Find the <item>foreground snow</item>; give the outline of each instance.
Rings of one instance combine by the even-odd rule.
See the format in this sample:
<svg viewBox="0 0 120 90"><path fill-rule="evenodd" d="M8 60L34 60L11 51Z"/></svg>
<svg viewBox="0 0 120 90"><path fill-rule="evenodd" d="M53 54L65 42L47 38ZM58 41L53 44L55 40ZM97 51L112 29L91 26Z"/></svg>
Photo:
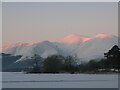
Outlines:
<svg viewBox="0 0 120 90"><path fill-rule="evenodd" d="M117 88L118 86L118 75L116 74L103 74L105 75L101 74L26 74L15 72L16 73L10 72L12 73L8 72L10 73L7 72L4 72L2 76L3 76L3 84L2 82L3 88Z"/></svg>

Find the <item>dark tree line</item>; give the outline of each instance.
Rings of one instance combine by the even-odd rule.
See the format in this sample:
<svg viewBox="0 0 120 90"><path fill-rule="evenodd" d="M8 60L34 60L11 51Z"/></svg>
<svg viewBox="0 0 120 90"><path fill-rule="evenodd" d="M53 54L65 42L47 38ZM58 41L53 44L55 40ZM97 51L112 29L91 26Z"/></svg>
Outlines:
<svg viewBox="0 0 120 90"><path fill-rule="evenodd" d="M120 56L120 50L118 46L116 45L114 46L113 47L113 48L106 53L104 53L104 54L106 58L106 63L110 63L109 64L108 66L107 64L108 68L112 68L119 69L120 67L120 60L119 62Z"/></svg>
<svg viewBox="0 0 120 90"><path fill-rule="evenodd" d="M30 67L29 72L34 73L41 73L42 65L43 59L38 55L36 54L32 57L31 58L33 61L33 65L34 66Z"/></svg>
<svg viewBox="0 0 120 90"><path fill-rule="evenodd" d="M119 61L120 57L120 50L118 46L116 45L112 47L108 52L104 53L104 58L100 60L90 60L88 63L82 64L78 67L81 67L78 69L82 72L91 72L89 73L94 72L111 72L111 69L115 69L113 71L117 70L115 71L118 72L120 67L120 59Z"/></svg>
<svg viewBox="0 0 120 90"><path fill-rule="evenodd" d="M89 62L85 63L78 64L77 61L78 61L77 57L71 56L64 57L60 55L55 55L49 56L43 60L40 56L36 55L35 55L32 57L33 61L33 66L29 71L29 72L36 73L89 73L106 72L110 72L110 69L115 69L119 70L120 66L120 60L119 62L120 54L120 50L118 46L116 45L112 47L108 52L104 53L104 58L100 60L90 60ZM38 61L42 60L41 61L41 62ZM101 70L103 71L100 71Z"/></svg>
<svg viewBox="0 0 120 90"><path fill-rule="evenodd" d="M45 59L43 63L43 72L48 73L58 73L62 70L64 62L64 57L63 57L59 55L52 55L54 56L50 56Z"/></svg>
<svg viewBox="0 0 120 90"><path fill-rule="evenodd" d="M38 64L38 60L37 62L36 57L38 55L35 55L32 57L33 61L33 66L34 67L30 68L28 72L31 73L65 73L63 72L73 73L77 71L77 65L76 58L71 56L64 57L60 55L55 55L49 56L41 62ZM41 58L42 57L37 58L40 60Z"/></svg>

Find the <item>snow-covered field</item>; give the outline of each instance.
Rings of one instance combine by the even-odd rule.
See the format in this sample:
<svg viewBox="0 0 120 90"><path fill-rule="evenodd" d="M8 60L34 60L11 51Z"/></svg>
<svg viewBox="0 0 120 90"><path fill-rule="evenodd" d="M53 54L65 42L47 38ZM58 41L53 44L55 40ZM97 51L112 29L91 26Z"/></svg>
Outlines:
<svg viewBox="0 0 120 90"><path fill-rule="evenodd" d="M16 72L12 73L14 72L8 73L9 72L4 72L2 75L2 87L5 88L117 88L118 86L118 75L116 74L25 74Z"/></svg>

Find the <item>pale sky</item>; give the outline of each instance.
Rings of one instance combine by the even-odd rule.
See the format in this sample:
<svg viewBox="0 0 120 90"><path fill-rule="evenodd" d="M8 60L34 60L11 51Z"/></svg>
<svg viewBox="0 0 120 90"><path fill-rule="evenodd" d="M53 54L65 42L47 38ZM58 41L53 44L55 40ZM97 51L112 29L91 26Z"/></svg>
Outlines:
<svg viewBox="0 0 120 90"><path fill-rule="evenodd" d="M2 18L3 38L3 45L12 43L23 42L31 42L48 40L51 41L55 41L67 35L72 34L78 34L88 36L92 36L98 33L105 33L109 34L118 35L118 11L117 2L115 3L111 2L113 3L99 3L92 2L86 3L79 2L73 3L74 2L68 3L70 2L64 3L66 2L61 3L57 3L49 2L51 3L45 2L47 3L38 2L40 3L30 2L27 3L23 2L24 3L16 2L18 3L12 2L6 2L8 3L3 3L2 10Z"/></svg>

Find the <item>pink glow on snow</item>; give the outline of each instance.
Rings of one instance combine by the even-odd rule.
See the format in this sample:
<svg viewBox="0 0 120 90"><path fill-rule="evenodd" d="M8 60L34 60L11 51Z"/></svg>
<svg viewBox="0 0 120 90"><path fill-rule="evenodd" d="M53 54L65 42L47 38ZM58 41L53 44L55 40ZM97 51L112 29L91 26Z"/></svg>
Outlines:
<svg viewBox="0 0 120 90"><path fill-rule="evenodd" d="M27 43L23 42L19 42L17 43L7 44L2 46L1 48L0 46L0 51L3 51L9 48L15 47L18 46L30 46L39 42L33 42Z"/></svg>
<svg viewBox="0 0 120 90"><path fill-rule="evenodd" d="M3 45L1 50L3 50L14 47L19 46L28 46L30 44L28 43L23 43L19 42L14 44L9 44Z"/></svg>
<svg viewBox="0 0 120 90"><path fill-rule="evenodd" d="M96 38L109 38L113 36L113 35L101 33L99 34L94 35L96 36L91 37L87 37L76 34L71 34L67 36L64 37L64 38L57 41L58 42L71 44L82 43L90 40ZM10 44L4 45L1 47L0 46L0 51L5 50L9 48L15 47L18 46L30 46L39 42L40 41L35 41L37 42L33 42L27 43L19 42L14 44Z"/></svg>
<svg viewBox="0 0 120 90"><path fill-rule="evenodd" d="M109 38L113 36L109 34L100 33L102 34L98 34L92 37L93 38Z"/></svg>
<svg viewBox="0 0 120 90"><path fill-rule="evenodd" d="M80 43L90 40L90 38L89 38L75 34L71 34L67 36L60 40L58 41L60 42L72 44L76 43Z"/></svg>

